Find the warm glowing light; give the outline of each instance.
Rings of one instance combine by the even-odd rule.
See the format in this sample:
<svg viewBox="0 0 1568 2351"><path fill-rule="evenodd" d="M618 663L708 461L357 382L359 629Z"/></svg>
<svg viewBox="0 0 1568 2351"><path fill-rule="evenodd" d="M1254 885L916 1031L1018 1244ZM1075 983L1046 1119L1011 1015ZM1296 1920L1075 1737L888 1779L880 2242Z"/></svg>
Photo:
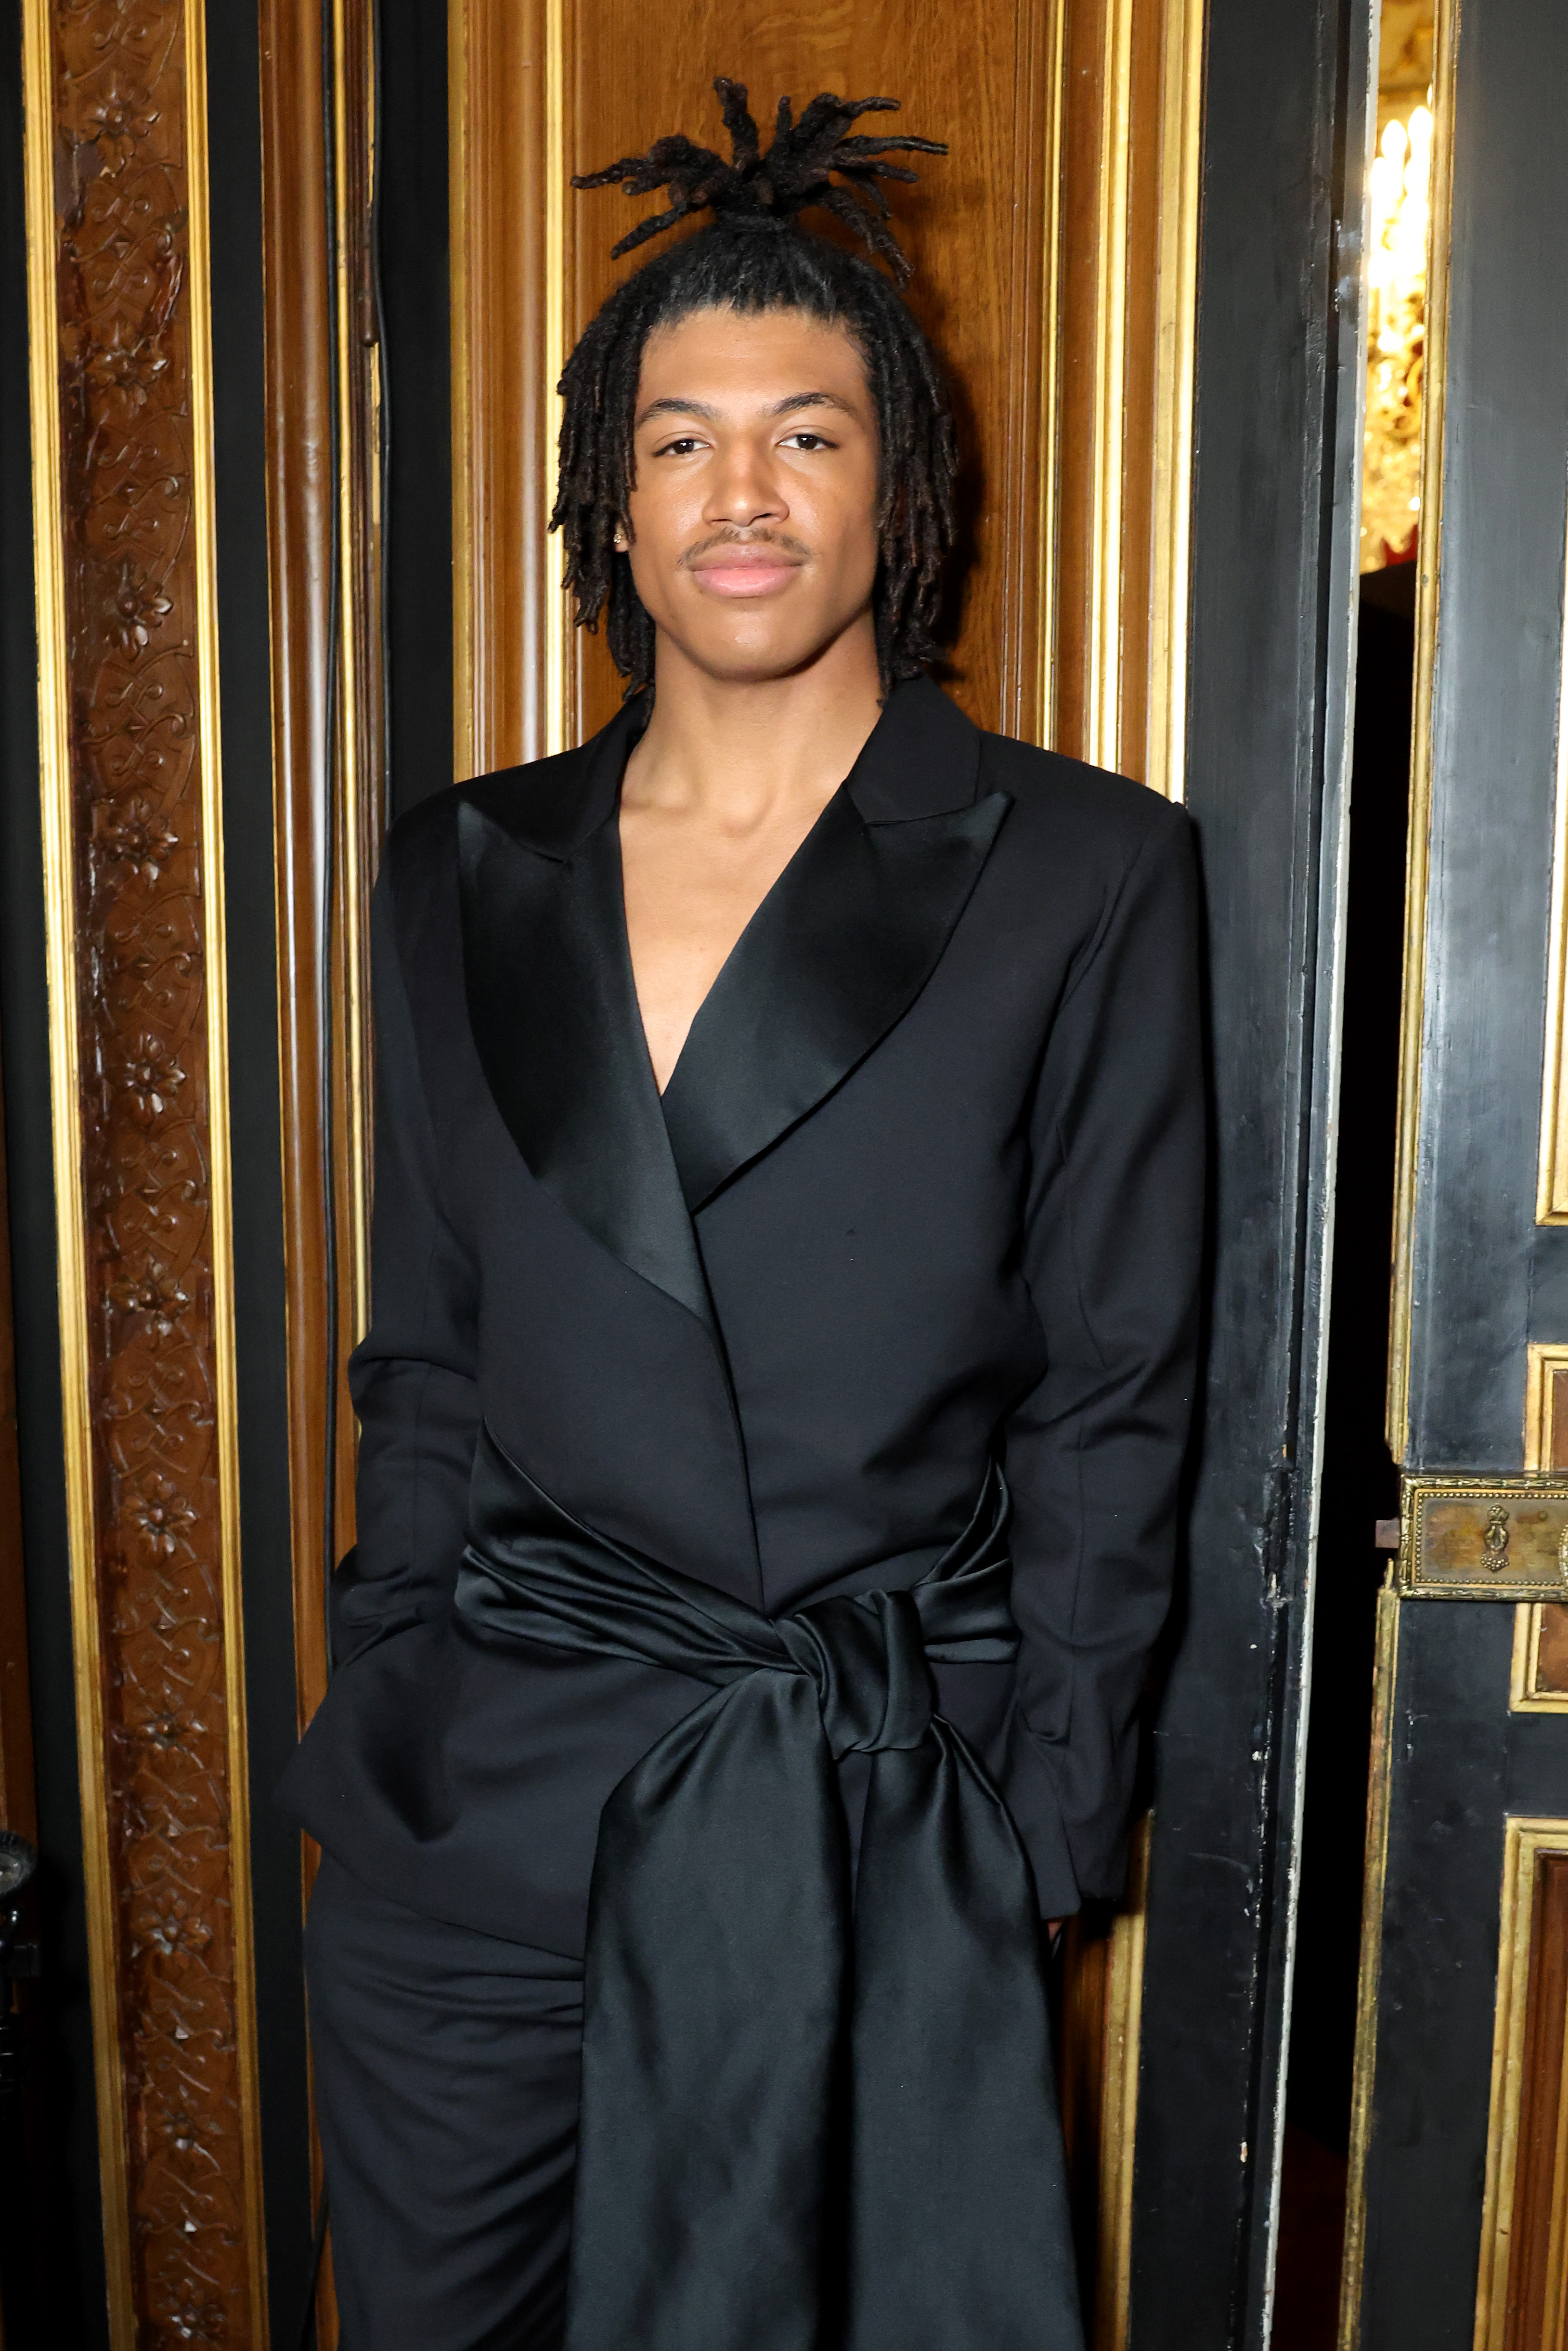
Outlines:
<svg viewBox="0 0 1568 2351"><path fill-rule="evenodd" d="M1414 517L1419 515L1421 372L1424 354L1426 274L1433 119L1429 106L1417 103L1406 120L1395 115L1384 126L1370 169L1368 216L1368 382L1363 488L1362 569L1378 569L1413 550Z"/></svg>

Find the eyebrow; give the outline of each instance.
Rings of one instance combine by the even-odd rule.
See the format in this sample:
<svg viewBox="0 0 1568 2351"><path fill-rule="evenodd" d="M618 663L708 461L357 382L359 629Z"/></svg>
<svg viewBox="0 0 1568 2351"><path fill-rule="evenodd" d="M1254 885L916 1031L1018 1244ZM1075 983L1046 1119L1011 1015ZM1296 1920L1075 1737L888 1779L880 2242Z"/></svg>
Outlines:
<svg viewBox="0 0 1568 2351"><path fill-rule="evenodd" d="M661 415L698 417L709 421L717 421L720 412L711 404L696 399L665 398L650 402L636 418L636 429ZM827 392L815 391L788 395L774 404L767 413L774 418L808 409L829 408L851 416L855 413L848 402Z"/></svg>

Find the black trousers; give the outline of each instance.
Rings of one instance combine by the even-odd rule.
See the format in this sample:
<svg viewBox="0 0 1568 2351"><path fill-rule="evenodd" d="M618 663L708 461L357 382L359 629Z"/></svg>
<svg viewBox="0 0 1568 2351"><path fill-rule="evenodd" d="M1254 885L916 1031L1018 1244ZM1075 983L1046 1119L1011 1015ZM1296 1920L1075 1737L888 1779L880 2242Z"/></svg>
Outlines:
<svg viewBox="0 0 1568 2351"><path fill-rule="evenodd" d="M315 2085L330 2209L333 2263L345 2351L557 2351L562 2338L580 2070L582 1968L573 1960L422 1917L371 1891L326 1856L313 1893L306 1939Z"/></svg>

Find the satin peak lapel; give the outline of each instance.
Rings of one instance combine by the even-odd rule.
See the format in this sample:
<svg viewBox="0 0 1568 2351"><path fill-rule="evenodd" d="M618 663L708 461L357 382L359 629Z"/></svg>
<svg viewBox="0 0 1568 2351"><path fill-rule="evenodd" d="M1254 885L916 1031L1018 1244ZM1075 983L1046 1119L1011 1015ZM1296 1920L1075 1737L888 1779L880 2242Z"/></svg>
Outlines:
<svg viewBox="0 0 1568 2351"><path fill-rule="evenodd" d="M663 1113L687 1206L693 1212L831 1093L911 1007L935 969L979 877L1011 801L1002 791L974 799L980 736L935 687L923 684L897 690L855 773L833 799L755 914L698 1013L663 1099ZM931 813L933 758L945 774L949 794L968 803Z"/></svg>
<svg viewBox="0 0 1568 2351"><path fill-rule="evenodd" d="M464 801L459 815L461 898L468 1010L480 1061L497 1107L528 1167L579 1225L636 1273L672 1297L711 1329L712 1313L689 1214L681 1195L642 1029L626 945L618 832L610 815L625 749L606 739L622 732L619 721L590 749L589 800L606 799L605 815L574 842L569 828L546 849L519 836L493 789ZM593 789L592 768L615 766L607 794Z"/></svg>

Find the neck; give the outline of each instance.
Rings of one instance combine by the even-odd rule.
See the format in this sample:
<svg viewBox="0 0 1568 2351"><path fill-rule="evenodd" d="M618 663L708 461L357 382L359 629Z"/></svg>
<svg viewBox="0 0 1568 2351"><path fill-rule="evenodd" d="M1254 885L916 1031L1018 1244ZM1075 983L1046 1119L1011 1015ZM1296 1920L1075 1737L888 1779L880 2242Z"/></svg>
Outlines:
<svg viewBox="0 0 1568 2351"><path fill-rule="evenodd" d="M871 619L868 612L806 666L786 676L743 681L718 678L702 670L661 633L657 643L654 710L628 768L625 795L632 803L678 809L728 829L745 831L764 824L791 806L822 807L847 776L880 715L880 687Z"/></svg>

